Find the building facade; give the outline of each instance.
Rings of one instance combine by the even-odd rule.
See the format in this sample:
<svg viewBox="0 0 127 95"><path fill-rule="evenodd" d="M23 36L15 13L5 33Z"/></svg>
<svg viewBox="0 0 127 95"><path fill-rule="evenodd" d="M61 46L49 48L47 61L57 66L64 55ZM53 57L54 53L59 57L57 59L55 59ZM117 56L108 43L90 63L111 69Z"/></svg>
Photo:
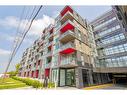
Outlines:
<svg viewBox="0 0 127 95"><path fill-rule="evenodd" d="M115 8L114 5L111 10L105 13L97 18L93 21L92 20L91 24L93 27L93 31L95 39L96 46L98 54L97 60L96 61L96 65L94 69L94 72L101 73L106 73L110 76L111 74L112 78L116 74L120 75L121 78L124 73L125 78L126 76L127 78L127 39L126 32L127 32L125 27L124 27L122 22L119 18L118 13ZM126 25L125 22L124 24Z"/></svg>
<svg viewBox="0 0 127 95"><path fill-rule="evenodd" d="M87 21L84 19L75 11L69 6L66 6L55 19L55 20L54 24L50 25L42 31L42 34L40 38L35 41L31 47L27 48L23 54L21 62L20 61L21 66L19 70L19 76L24 77L28 77L42 80L43 82L48 77L49 81L57 84L57 86L73 86L79 88L85 87L88 86L95 84L101 84L109 82L113 79L116 74L123 77L122 75L126 76L127 77L127 46L126 22L125 7L124 9L124 13L123 10L119 12L117 7L113 6L111 10L105 13L97 18L88 25ZM117 13L121 13L123 19L120 19L119 14Z"/></svg>
<svg viewBox="0 0 127 95"><path fill-rule="evenodd" d="M55 19L55 23L46 28L42 33L42 37L35 41L33 45L24 52L23 55L21 62L21 66L19 71L19 75L23 77L28 77L42 79L42 81L45 77L49 77L49 81L53 82L57 84L57 86L74 86L79 88L93 84L93 69L95 49L94 46L95 46L93 34L91 30L91 27L89 27L86 20L84 19L76 12L69 6L66 6Z"/></svg>

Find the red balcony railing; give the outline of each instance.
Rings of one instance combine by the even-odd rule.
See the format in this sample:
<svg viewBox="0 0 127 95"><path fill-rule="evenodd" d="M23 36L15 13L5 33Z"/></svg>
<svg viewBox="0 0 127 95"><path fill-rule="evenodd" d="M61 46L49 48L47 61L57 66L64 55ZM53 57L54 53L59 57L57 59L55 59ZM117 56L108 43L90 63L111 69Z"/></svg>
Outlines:
<svg viewBox="0 0 127 95"><path fill-rule="evenodd" d="M60 51L60 53L65 54L69 54L75 51L76 51L75 47L73 43L70 42L66 44L61 46Z"/></svg>
<svg viewBox="0 0 127 95"><path fill-rule="evenodd" d="M61 13L61 17L65 15L67 11L68 13L68 11L72 13L73 13L73 9L72 11L71 7L67 6L61 11L60 15Z"/></svg>
<svg viewBox="0 0 127 95"><path fill-rule="evenodd" d="M67 21L62 25L60 30L62 34L63 33L67 31L70 30L72 30L73 32L74 28L75 28L73 23L69 20Z"/></svg>

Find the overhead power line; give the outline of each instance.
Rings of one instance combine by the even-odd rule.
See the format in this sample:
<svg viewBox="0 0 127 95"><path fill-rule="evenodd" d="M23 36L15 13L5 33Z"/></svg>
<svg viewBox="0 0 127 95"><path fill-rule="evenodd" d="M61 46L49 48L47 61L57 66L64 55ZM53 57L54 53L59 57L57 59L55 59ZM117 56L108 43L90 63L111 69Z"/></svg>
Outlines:
<svg viewBox="0 0 127 95"><path fill-rule="evenodd" d="M19 32L22 21L21 21L23 17L25 11L25 7L24 6L22 12L21 12L21 16L20 17L18 25L17 25L17 30L16 30L16 33L14 38L14 41L12 46L12 49L11 50L12 52L10 53L10 58L11 58L12 55L13 55L13 51L15 48L17 46L20 39L18 37L20 35L20 31ZM10 60L10 59L9 60Z"/></svg>
<svg viewBox="0 0 127 95"><path fill-rule="evenodd" d="M35 18L36 18L40 11L42 7L42 5L41 5L34 16L30 22L30 24L27 30L26 29L26 33L25 31L20 42L18 46L15 47L13 51L9 60L9 62L6 68L4 75L5 76L7 72L11 62L13 58L17 52L21 45L26 35L30 29ZM32 14L33 16L33 13Z"/></svg>
<svg viewBox="0 0 127 95"><path fill-rule="evenodd" d="M24 25L24 27L23 31L20 31L18 36L17 34L17 38L18 38L15 45L11 55L11 57L14 57L16 52L15 53L16 49L20 43L20 39L23 38L23 34L25 33L25 29L26 29L30 21L30 20ZM36 8L36 5L33 9L33 10L29 18L28 19L31 19L33 15ZM25 19L27 19L28 16L29 15L26 15ZM28 11L29 13L29 10ZM20 24L21 26L21 23Z"/></svg>

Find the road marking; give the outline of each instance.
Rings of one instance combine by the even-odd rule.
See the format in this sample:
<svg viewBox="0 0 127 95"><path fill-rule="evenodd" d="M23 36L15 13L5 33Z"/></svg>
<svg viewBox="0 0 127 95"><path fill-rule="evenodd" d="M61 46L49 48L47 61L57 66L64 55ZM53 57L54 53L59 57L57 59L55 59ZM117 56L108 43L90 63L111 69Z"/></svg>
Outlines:
<svg viewBox="0 0 127 95"><path fill-rule="evenodd" d="M102 84L104 85L100 85L88 87L82 88L85 90L92 90L97 89L109 87L114 85L112 84Z"/></svg>

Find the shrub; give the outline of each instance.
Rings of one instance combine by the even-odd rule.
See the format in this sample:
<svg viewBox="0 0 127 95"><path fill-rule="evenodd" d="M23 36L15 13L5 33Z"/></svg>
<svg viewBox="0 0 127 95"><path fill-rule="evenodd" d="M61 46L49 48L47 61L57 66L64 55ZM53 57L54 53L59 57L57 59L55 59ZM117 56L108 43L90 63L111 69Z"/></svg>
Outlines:
<svg viewBox="0 0 127 95"><path fill-rule="evenodd" d="M13 78L13 79L21 81L25 83L27 84L25 85L33 86L35 88L39 88L43 87L42 83L37 80L33 80L29 78L20 78L15 76L11 78Z"/></svg>
<svg viewBox="0 0 127 95"><path fill-rule="evenodd" d="M16 72L14 71L9 71L11 72L6 73L10 75L10 77L16 76Z"/></svg>
<svg viewBox="0 0 127 95"><path fill-rule="evenodd" d="M54 88L55 87L55 83L49 82L48 84L48 88Z"/></svg>
<svg viewBox="0 0 127 95"><path fill-rule="evenodd" d="M37 88L41 87L41 83L38 81L34 81L33 83L33 87L36 88Z"/></svg>

